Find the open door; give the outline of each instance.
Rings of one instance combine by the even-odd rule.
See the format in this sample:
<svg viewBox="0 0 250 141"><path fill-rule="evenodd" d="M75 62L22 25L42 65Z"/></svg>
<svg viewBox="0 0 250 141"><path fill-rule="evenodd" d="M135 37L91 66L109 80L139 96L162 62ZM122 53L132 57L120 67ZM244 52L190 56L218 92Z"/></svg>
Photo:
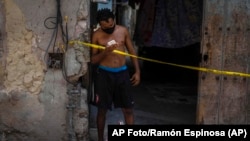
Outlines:
<svg viewBox="0 0 250 141"><path fill-rule="evenodd" d="M202 49L201 47L202 60L200 66L211 69L236 72L245 73L249 73L249 68L250 34L250 0L204 0L204 10L202 32ZM204 72L199 73L199 84L197 112L197 124L247 124L249 117L248 111L250 110L250 106L249 102L250 95L248 87L249 83L249 77L238 75L234 73L226 73L220 74L211 72Z"/></svg>

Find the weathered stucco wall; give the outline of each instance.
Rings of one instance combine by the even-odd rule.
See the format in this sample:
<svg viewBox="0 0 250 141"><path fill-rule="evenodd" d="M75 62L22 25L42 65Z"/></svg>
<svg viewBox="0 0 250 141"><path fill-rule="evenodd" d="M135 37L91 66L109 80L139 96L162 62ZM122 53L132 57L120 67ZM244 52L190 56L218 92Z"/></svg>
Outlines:
<svg viewBox="0 0 250 141"><path fill-rule="evenodd" d="M17 141L27 140L32 141L62 141L77 138L81 140L88 140L88 121L87 92L84 88L77 89L77 101L72 103L69 99L74 97L70 91L76 87L78 78L86 74L87 68L87 64L89 60L88 49L81 45L69 46L69 48L74 50L76 55L75 59L75 68L68 68L70 65L66 63L66 68L74 71L74 84L70 83L65 79L65 75L62 68L49 68L47 65L48 57L48 53L59 53L54 51L53 46L49 41L53 38L59 44L66 46L61 30L59 28L57 36L53 36L56 29L49 29L45 27L44 22L47 18L57 16L58 1L44 0L0 0L2 8L0 19L1 23L1 35L4 36L4 44L1 42L5 49L4 54L1 58L5 65L0 66L1 71L0 96L0 139L4 140ZM87 0L76 0L72 1L64 0L59 0L61 13L63 19L66 15L68 18L67 24L68 38L84 41L88 40L88 7L89 5ZM65 31L66 28L66 21L62 21L62 26ZM70 55L67 50L63 51L59 50L60 53L66 53ZM53 19L50 23L55 26ZM73 70L79 67L78 71ZM56 51L58 51L58 46L56 46ZM72 137L69 139L69 133ZM66 78L72 76L67 75Z"/></svg>
<svg viewBox="0 0 250 141"><path fill-rule="evenodd" d="M4 36L5 38L4 34L5 30L4 24L5 26L5 19L4 8L4 4L0 2L0 88L1 90L3 86L4 76L4 69L5 63L4 54L5 56L4 51L5 53L4 44Z"/></svg>
<svg viewBox="0 0 250 141"><path fill-rule="evenodd" d="M42 63L42 60L37 57L33 52L37 52L36 51L32 44L32 40L34 36L33 32L28 30L25 25L25 16L18 6L11 0L5 2L6 6L6 22L7 42L8 50L6 70L7 70L7 78L5 82L5 87L8 92L15 90L26 90L31 93L37 94L41 91L42 81L44 77L44 71L45 67Z"/></svg>

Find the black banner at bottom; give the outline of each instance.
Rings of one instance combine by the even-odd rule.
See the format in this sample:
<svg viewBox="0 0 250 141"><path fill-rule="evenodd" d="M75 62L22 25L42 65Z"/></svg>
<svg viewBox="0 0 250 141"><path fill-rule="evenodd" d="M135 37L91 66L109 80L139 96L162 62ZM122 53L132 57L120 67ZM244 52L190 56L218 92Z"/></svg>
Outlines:
<svg viewBox="0 0 250 141"><path fill-rule="evenodd" d="M220 139L234 141L245 141L250 140L250 135L248 135L250 132L250 125L108 125L108 141L117 141L120 139L124 140L125 139L137 140L146 139L154 139L158 141L164 141L167 139L183 139L195 141L200 141L206 139Z"/></svg>

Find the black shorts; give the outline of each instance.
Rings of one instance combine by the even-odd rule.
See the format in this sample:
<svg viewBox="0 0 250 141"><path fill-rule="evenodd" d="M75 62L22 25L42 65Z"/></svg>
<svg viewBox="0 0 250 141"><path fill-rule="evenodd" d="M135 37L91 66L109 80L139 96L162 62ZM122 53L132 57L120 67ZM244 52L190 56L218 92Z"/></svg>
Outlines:
<svg viewBox="0 0 250 141"><path fill-rule="evenodd" d="M131 108L134 106L133 93L132 95L131 89L132 85L131 85L129 73L127 69L117 72L112 72L98 68L97 69L94 75L94 92L95 98L94 105L95 105L100 108L110 109L111 110L113 105L114 107L115 108Z"/></svg>

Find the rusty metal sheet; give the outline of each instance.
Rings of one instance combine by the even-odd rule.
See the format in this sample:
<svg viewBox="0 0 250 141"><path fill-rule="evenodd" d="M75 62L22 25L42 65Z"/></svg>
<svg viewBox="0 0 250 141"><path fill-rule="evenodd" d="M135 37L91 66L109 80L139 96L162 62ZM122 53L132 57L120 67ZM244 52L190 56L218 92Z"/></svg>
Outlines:
<svg viewBox="0 0 250 141"><path fill-rule="evenodd" d="M204 0L204 16L202 38L202 47L201 54L203 55L203 59L200 66L215 69L248 73L249 51L250 51L248 37L249 39L249 10L250 12L249 0ZM206 124L242 124L247 122L247 106L250 107L247 100L248 86L248 78L234 76L211 74L200 72L199 85L197 117L197 123Z"/></svg>

